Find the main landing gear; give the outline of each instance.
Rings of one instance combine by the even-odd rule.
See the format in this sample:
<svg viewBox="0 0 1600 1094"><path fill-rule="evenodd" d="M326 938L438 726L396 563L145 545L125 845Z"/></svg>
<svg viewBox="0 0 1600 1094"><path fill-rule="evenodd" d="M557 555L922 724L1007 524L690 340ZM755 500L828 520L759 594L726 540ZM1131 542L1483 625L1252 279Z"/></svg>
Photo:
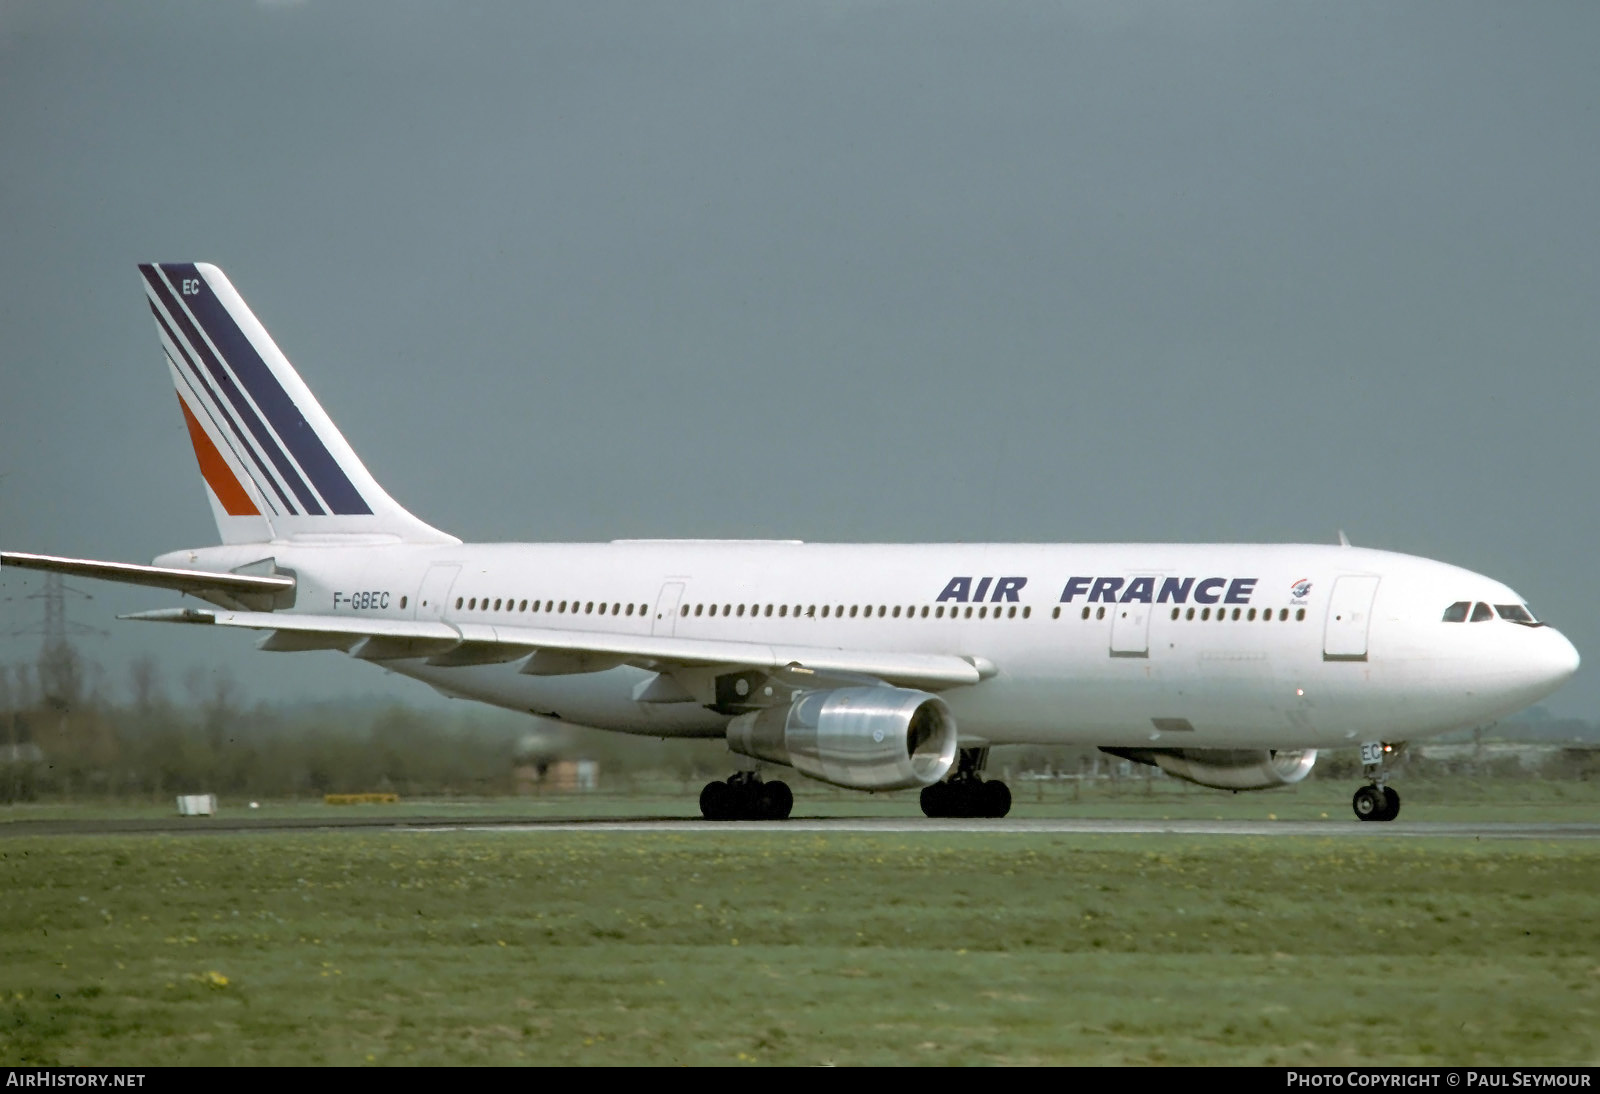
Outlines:
<svg viewBox="0 0 1600 1094"><path fill-rule="evenodd" d="M925 815L931 818L1001 818L1008 814L1012 800L1007 784L998 780L983 780L980 773L987 760L988 747L964 749L960 750L956 772L945 781L925 787L921 792L921 807Z"/></svg>
<svg viewBox="0 0 1600 1094"><path fill-rule="evenodd" d="M708 820L783 820L789 818L793 805L793 793L783 781L765 782L756 771L734 773L728 780L708 783L702 790L699 801L703 817Z"/></svg>
<svg viewBox="0 0 1600 1094"><path fill-rule="evenodd" d="M1386 760L1397 754L1404 745L1391 745L1378 742L1366 742L1361 747L1363 774L1369 781L1369 785L1359 788L1353 795L1352 808L1357 818L1364 822L1386 822L1394 820L1399 815L1401 800L1397 791L1386 785L1387 773L1384 769Z"/></svg>

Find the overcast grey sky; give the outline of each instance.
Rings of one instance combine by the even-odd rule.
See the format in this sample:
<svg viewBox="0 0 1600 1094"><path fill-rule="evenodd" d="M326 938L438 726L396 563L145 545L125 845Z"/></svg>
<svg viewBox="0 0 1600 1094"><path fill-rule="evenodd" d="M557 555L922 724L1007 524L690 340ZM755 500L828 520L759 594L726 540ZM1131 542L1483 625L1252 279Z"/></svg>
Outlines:
<svg viewBox="0 0 1600 1094"><path fill-rule="evenodd" d="M1440 558L1504 579L1574 640L1589 664L1547 707L1600 719L1600 594L1593 570L1600 328L1600 6L1592 3L516 3L0 3L0 540L7 548L139 560L216 535L134 267L141 260L206 260L222 265L382 483L424 519L472 540L748 535L833 540L1333 541L1341 527L1358 543ZM72 617L112 631L84 645L119 686L136 651L235 672L260 697L427 692L331 654L257 654L248 638L110 622L113 613L170 604L164 594L89 584ZM0 630L36 621L39 577L3 576ZM0 661L31 658L37 638L0 640Z"/></svg>

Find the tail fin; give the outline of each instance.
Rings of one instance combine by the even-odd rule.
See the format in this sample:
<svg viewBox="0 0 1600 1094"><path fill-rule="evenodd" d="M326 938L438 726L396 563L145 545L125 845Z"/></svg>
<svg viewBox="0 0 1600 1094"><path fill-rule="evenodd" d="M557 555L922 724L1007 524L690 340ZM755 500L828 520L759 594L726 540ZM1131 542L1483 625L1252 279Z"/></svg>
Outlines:
<svg viewBox="0 0 1600 1094"><path fill-rule="evenodd" d="M205 263L164 263L139 266L223 544L357 536L417 543L451 543L459 541L417 519L398 504L375 481L286 358L219 268Z"/></svg>

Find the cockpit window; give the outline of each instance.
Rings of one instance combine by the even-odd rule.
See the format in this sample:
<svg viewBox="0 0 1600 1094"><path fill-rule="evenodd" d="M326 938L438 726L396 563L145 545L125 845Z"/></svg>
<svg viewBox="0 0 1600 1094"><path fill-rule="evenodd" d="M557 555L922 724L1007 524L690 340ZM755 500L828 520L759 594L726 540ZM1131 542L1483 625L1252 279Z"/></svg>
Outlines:
<svg viewBox="0 0 1600 1094"><path fill-rule="evenodd" d="M1475 623L1490 620L1494 618L1494 614L1489 605L1485 603L1479 602L1474 605L1471 617L1471 622Z"/></svg>
<svg viewBox="0 0 1600 1094"><path fill-rule="evenodd" d="M1444 612L1442 621L1449 623L1458 623L1466 620L1471 605L1470 601L1460 601L1449 606Z"/></svg>
<svg viewBox="0 0 1600 1094"><path fill-rule="evenodd" d="M1496 604L1495 609L1502 619L1528 626L1541 626L1526 605L1520 604Z"/></svg>

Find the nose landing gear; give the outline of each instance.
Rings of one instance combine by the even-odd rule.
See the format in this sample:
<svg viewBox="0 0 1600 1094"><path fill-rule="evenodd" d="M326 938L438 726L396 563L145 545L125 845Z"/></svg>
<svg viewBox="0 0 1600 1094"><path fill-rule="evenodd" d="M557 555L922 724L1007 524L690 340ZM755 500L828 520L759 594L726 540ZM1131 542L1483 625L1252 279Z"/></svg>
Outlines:
<svg viewBox="0 0 1600 1094"><path fill-rule="evenodd" d="M776 780L767 783L754 770L733 774L726 782L718 781L708 783L700 794L700 806L703 817L708 820L783 820L789 818L793 805L793 795L786 783Z"/></svg>
<svg viewBox="0 0 1600 1094"><path fill-rule="evenodd" d="M980 774L987 758L988 748L971 748L960 750L957 771L945 781L925 787L921 793L921 806L925 815L931 818L1000 818L1006 816L1011 806L1011 794L1006 784L998 780L983 780Z"/></svg>
<svg viewBox="0 0 1600 1094"><path fill-rule="evenodd" d="M1359 788L1355 793L1352 800L1352 809L1360 821L1391 821L1398 815L1400 807L1400 797L1394 789L1386 786L1370 785Z"/></svg>
<svg viewBox="0 0 1600 1094"><path fill-rule="evenodd" d="M1401 802L1399 793L1386 785L1387 773L1384 769L1386 760L1398 754L1404 745L1391 745L1378 742L1365 742L1361 747L1363 774L1369 781L1369 785L1359 788L1352 797L1352 809L1359 821L1387 822L1394 820L1399 814Z"/></svg>

